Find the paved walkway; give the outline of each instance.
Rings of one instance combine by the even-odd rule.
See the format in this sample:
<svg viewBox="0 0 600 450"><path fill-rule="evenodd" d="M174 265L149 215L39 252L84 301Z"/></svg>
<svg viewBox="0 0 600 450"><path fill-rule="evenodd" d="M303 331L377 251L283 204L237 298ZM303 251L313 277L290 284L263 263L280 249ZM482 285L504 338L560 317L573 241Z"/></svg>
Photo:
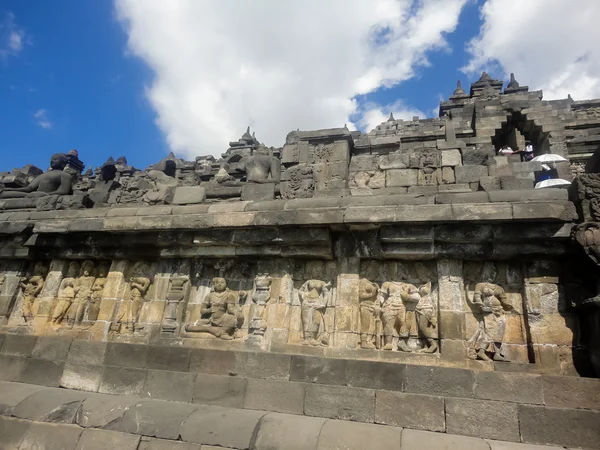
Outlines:
<svg viewBox="0 0 600 450"><path fill-rule="evenodd" d="M242 449L265 450L426 450L431 449L454 450L547 450L563 448L507 442L386 426L253 410L174 402L144 398L93 393L12 382L0 382L0 450L98 450L102 449L133 450L223 450Z"/></svg>

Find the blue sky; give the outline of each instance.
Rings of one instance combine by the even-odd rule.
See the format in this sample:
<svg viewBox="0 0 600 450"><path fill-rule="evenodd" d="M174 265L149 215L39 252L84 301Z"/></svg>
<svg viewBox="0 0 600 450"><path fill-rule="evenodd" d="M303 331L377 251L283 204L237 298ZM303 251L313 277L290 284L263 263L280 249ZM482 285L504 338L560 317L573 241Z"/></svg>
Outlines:
<svg viewBox="0 0 600 450"><path fill-rule="evenodd" d="M207 6L198 11L163 11L168 2L145 0L86 1L4 0L0 6L0 101L2 162L1 171L31 163L45 169L51 154L76 148L87 167L101 165L108 157L125 155L133 165L142 169L164 157L171 150L189 159L196 155L224 152L229 140L238 139L249 122L267 145L282 146L287 132L296 128L342 126L347 120L366 130L393 107L409 118L415 110L431 117L441 97L448 98L460 77L465 89L478 77L481 68L491 68L491 74L502 77L513 68L504 68L510 60L499 43L496 54L484 54L493 35L482 36L478 55L467 49L468 43L478 36L485 20L492 27L503 20L494 11L500 0L487 0L487 17L480 16L486 0L442 0L444 8L454 1L457 24L444 23L444 13L431 24L424 19L410 32L410 20L397 26L398 39L387 49L374 48L365 67L338 67L353 58L345 57L331 66L302 71L306 63L293 68L294 61L302 57L302 48L312 45L305 36L290 37L287 46L299 45L296 58L279 57L275 36L258 25L252 33L240 32L228 10L220 28L220 10ZM372 78L362 76L371 64L380 68L392 86L376 77L365 91L351 87ZM341 24L328 31L334 51L345 43L352 34ZM344 82L348 87L322 102L323 92L336 89L336 69L341 77L354 70L357 74ZM374 23L395 27L394 22L381 15L364 24L350 15L346 21L368 28ZM246 61L237 52L247 38L261 38ZM428 9L418 0L405 10L409 16ZM440 37L428 37L422 28L439 26ZM277 19L272 3L256 14L273 11L273 24ZM268 88L276 83L292 87L271 92ZM366 32L363 40L347 44L359 47L369 37ZM527 65L517 61L512 63L526 73ZM332 60L335 53L323 53L324 61ZM328 43L316 42L313 54ZM460 70L471 64L468 75ZM302 81L290 79L299 72ZM522 85L529 82L517 73ZM326 103L322 112L311 113ZM333 37L342 33L340 44ZM388 8L391 0L380 0ZM398 67L406 60L409 67ZM228 77L234 67L236 76Z"/></svg>

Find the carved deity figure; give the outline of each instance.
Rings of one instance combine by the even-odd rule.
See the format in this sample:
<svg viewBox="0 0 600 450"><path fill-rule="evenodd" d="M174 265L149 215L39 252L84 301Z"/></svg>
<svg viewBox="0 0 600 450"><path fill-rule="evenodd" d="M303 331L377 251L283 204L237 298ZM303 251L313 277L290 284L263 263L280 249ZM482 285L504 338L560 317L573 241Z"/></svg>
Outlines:
<svg viewBox="0 0 600 450"><path fill-rule="evenodd" d="M186 325L186 331L193 332L206 332L224 340L232 340L235 336L235 332L242 326L244 319L239 304L239 298L245 297L246 293L241 291L237 293L228 289L226 279L219 277L212 278L212 287L211 291L207 296L201 306L201 319L193 325Z"/></svg>
<svg viewBox="0 0 600 450"><path fill-rule="evenodd" d="M384 350L393 350L393 339L396 335L399 337L398 348L403 351L410 351L407 344L411 325L407 317L407 309L405 302L409 297L414 299L414 286L407 283L393 282L384 282L381 287L378 297L381 305L383 326Z"/></svg>
<svg viewBox="0 0 600 450"><path fill-rule="evenodd" d="M72 190L73 177L67 173L63 171L67 163L67 157L63 154L55 154L51 156L50 165L50 170L36 177L28 186L19 188L8 188L0 189L0 198L42 197L49 195L67 195L71 194Z"/></svg>
<svg viewBox="0 0 600 450"><path fill-rule="evenodd" d="M79 276L74 284L74 288L75 297L67 313L67 319L70 327L81 324L87 306L89 305L92 293L92 289L95 279L93 275L94 264L91 260L87 260L82 263Z"/></svg>
<svg viewBox="0 0 600 450"><path fill-rule="evenodd" d="M378 301L378 296L379 286L375 283L371 282L363 277L359 282L359 291L360 333L361 348L366 349L375 349L374 340L381 323L380 315L381 311L380 305Z"/></svg>
<svg viewBox="0 0 600 450"><path fill-rule="evenodd" d="M45 279L46 267L40 263L35 265L33 277L22 277L20 280L20 288L22 289L23 297L22 313L25 321L33 319L33 312L32 310L35 300L42 290Z"/></svg>
<svg viewBox="0 0 600 450"><path fill-rule="evenodd" d="M58 300L51 317L51 324L54 328L58 327L61 323L74 300L75 296L74 285L80 269L79 267L79 263L75 261L71 261L68 267L67 273L61 282L58 292L57 298Z"/></svg>
<svg viewBox="0 0 600 450"><path fill-rule="evenodd" d="M438 347L436 340L437 336L437 320L435 316L434 317L435 311L430 295L431 291L431 282L421 285L418 290L420 298L415 308L417 327L418 327L419 337L426 340L427 345L421 350L425 353L434 353Z"/></svg>
<svg viewBox="0 0 600 450"><path fill-rule="evenodd" d="M137 262L133 268L133 275L130 279L130 290L128 299L123 302L120 313L117 319L118 328L120 329L124 322L126 325L126 329L132 332L135 331L135 327L138 322L142 305L151 283L150 279L145 276L146 266L141 262Z"/></svg>
<svg viewBox="0 0 600 450"><path fill-rule="evenodd" d="M328 302L331 284L320 280L307 280L298 291L301 303L301 315L304 339L303 345L320 346L320 345L327 346L329 343L329 336L324 316Z"/></svg>
<svg viewBox="0 0 600 450"><path fill-rule="evenodd" d="M91 287L91 295L89 304L87 317L89 322L94 323L98 318L100 309L100 305L103 297L103 293L107 278L107 269L103 264L98 267L97 275Z"/></svg>
<svg viewBox="0 0 600 450"><path fill-rule="evenodd" d="M281 168L281 164L279 159L270 155L268 150L260 147L253 155L244 157L240 162L240 166L245 170L248 182L253 183L276 183L280 181Z"/></svg>
<svg viewBox="0 0 600 450"><path fill-rule="evenodd" d="M508 361L501 352L501 348L503 341L506 323L505 312L514 309L507 301L505 292L503 288L490 282L483 282L476 285L472 303L474 311L477 315L478 323L478 327L475 333L469 340L468 356L472 359L503 361Z"/></svg>

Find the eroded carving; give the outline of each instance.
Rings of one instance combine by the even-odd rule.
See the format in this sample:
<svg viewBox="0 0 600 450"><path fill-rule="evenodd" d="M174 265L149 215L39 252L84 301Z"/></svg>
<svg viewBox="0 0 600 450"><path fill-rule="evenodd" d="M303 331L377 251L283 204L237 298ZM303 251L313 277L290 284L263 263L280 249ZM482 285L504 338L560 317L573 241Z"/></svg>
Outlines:
<svg viewBox="0 0 600 450"><path fill-rule="evenodd" d="M103 297L105 284L106 285L108 269L104 264L100 264L97 270L97 275L91 288L91 294L87 314L87 318L90 323L95 322L98 318Z"/></svg>
<svg viewBox="0 0 600 450"><path fill-rule="evenodd" d="M125 324L125 329L130 332L136 331L136 326L138 322L140 311L151 283L151 280L146 276L147 266L142 262L136 262L133 268L133 275L130 279L129 284L129 294L127 300L123 301L113 329L118 332L122 332L122 325Z"/></svg>
<svg viewBox="0 0 600 450"><path fill-rule="evenodd" d="M303 329L303 345L320 346L329 346L329 333L324 315L327 307L330 301L331 291L331 283L327 283L323 281L313 279L305 282L298 291L301 303L301 317Z"/></svg>
<svg viewBox="0 0 600 450"><path fill-rule="evenodd" d="M188 277L178 276L171 276L169 282L169 287L166 298L167 298L167 303L164 314L164 318L162 327L162 331L168 333L175 333L179 325L178 320L178 312L179 306L185 297L188 280Z"/></svg>
<svg viewBox="0 0 600 450"><path fill-rule="evenodd" d="M57 303L51 317L51 325L55 328L59 326L65 317L75 298L75 291L74 289L76 278L79 274L80 267L78 262L72 260L69 264L66 276L61 282L57 297Z"/></svg>
<svg viewBox="0 0 600 450"><path fill-rule="evenodd" d="M240 300L245 298L247 294L245 291L234 292L228 288L226 280L221 277L216 277L212 279L212 288L210 292L206 297L201 306L201 319L192 324L186 325L185 330L189 332L193 332L208 333L218 338L225 340L230 340L236 338L236 333L242 325L244 320L239 304Z"/></svg>
<svg viewBox="0 0 600 450"><path fill-rule="evenodd" d="M378 300L378 296L379 286L363 277L359 282L359 292L360 332L360 346L364 349L374 349L379 347L379 343L375 344L375 337L380 334L381 322L380 316L381 310Z"/></svg>
<svg viewBox="0 0 600 450"><path fill-rule="evenodd" d="M254 293L252 297L253 306L249 326L249 334L254 337L261 338L265 333L267 329L267 322L265 319L265 312L266 306L271 297L271 285L272 279L261 277L256 279Z"/></svg>
<svg viewBox="0 0 600 450"><path fill-rule="evenodd" d="M95 279L93 275L94 263L91 261L87 260L82 263L79 276L75 282L73 288L75 295L75 297L67 312L67 319L69 327L82 324L86 307L88 307L90 303L92 293L92 289Z"/></svg>
<svg viewBox="0 0 600 450"><path fill-rule="evenodd" d="M430 295L431 291L431 281L423 285L418 288L420 298L415 309L419 337L425 340L425 346L421 349L425 353L434 353L438 347L436 340L438 336L437 329L437 319L435 315L435 309Z"/></svg>
<svg viewBox="0 0 600 450"><path fill-rule="evenodd" d="M32 277L21 277L19 285L23 293L22 314L24 320L28 321L33 319L33 306L43 287L47 270L46 266L41 263L36 263Z"/></svg>

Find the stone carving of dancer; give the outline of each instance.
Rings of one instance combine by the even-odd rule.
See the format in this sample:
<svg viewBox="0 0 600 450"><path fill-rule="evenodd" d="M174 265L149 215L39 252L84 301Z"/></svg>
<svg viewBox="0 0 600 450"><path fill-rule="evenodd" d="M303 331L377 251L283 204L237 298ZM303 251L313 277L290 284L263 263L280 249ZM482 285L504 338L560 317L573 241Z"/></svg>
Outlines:
<svg viewBox="0 0 600 450"><path fill-rule="evenodd" d="M327 346L329 343L329 336L324 316L328 303L331 284L320 280L307 280L298 291L301 302L301 317L302 321L304 338L303 345L319 346L320 345Z"/></svg>

